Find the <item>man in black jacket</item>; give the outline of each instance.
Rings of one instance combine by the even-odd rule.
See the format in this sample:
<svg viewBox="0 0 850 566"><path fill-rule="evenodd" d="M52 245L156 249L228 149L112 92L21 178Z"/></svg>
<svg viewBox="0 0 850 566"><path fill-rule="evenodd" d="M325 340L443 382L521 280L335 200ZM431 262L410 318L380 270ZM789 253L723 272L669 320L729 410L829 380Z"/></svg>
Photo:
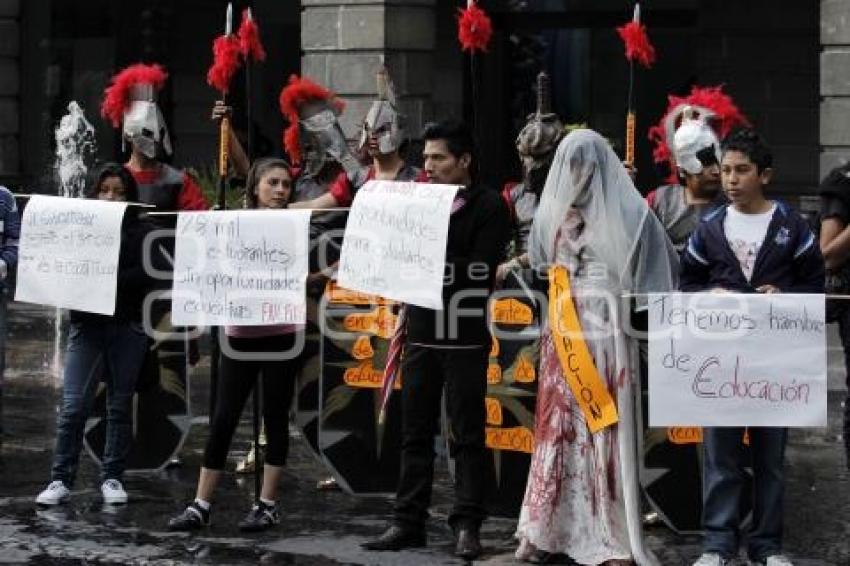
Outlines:
<svg viewBox="0 0 850 566"><path fill-rule="evenodd" d="M450 451L455 460L455 501L449 520L457 539L456 555L470 560L480 555L479 528L485 517L483 480L488 466L485 449L485 410L486 374L491 337L487 325L487 302L510 230L509 213L499 194L473 182L473 140L467 128L459 123L445 122L425 126L424 170L430 182L461 186L453 205L448 235L442 311L408 305L408 326L402 365L403 438L401 471L394 509L394 524L378 538L362 545L369 550L395 550L426 545L425 527L431 496L434 462L434 437L439 425L441 396L445 386L446 406L450 423Z"/></svg>

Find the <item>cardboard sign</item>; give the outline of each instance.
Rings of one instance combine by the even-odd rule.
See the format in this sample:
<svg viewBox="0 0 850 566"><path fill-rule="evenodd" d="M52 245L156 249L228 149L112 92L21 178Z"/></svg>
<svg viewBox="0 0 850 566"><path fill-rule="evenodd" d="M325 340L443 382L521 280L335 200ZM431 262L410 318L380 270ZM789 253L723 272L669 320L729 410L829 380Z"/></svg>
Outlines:
<svg viewBox="0 0 850 566"><path fill-rule="evenodd" d="M826 330L823 295L789 294L676 293L651 295L649 302L649 410L651 426L745 426L820 427L827 425L827 391Z"/></svg>
<svg viewBox="0 0 850 566"><path fill-rule="evenodd" d="M30 199L23 214L19 247L18 277L15 300L108 315L114 314L117 289L118 264L121 240L121 226L127 203L33 195Z"/></svg>
<svg viewBox="0 0 850 566"><path fill-rule="evenodd" d="M452 204L458 187L445 185L384 181L369 181L357 192L348 220L341 252L338 276L339 285L353 291L380 296L427 308L442 310L442 295L448 228Z"/></svg>
<svg viewBox="0 0 850 566"><path fill-rule="evenodd" d="M249 326L291 324L303 324L306 320L306 302L305 287L308 270L308 229L311 212L292 210L244 210L234 211L180 213L177 220L174 277L172 301L172 321L178 325L236 325Z"/></svg>

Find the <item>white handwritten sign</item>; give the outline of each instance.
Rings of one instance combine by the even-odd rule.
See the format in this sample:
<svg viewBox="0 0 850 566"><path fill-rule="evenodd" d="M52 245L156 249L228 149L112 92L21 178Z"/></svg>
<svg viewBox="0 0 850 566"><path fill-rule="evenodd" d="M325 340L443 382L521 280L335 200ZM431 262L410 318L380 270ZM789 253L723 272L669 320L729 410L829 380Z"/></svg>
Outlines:
<svg viewBox="0 0 850 566"><path fill-rule="evenodd" d="M234 325L253 326L279 324L303 324L306 319L305 283L308 271L309 211L261 210L180 213L177 220L174 277L172 301L172 319L176 325Z"/></svg>
<svg viewBox="0 0 850 566"><path fill-rule="evenodd" d="M437 310L442 310L442 293L449 219L454 198L459 187L455 186L406 182L370 181L358 191L348 218L338 272L338 281L341 287Z"/></svg>
<svg viewBox="0 0 850 566"><path fill-rule="evenodd" d="M651 294L649 302L649 404L650 426L762 426L821 427L827 425L826 336L823 295L783 294L762 295L754 294Z"/></svg>
<svg viewBox="0 0 850 566"><path fill-rule="evenodd" d="M18 277L15 300L108 315L114 314L115 306L122 219L126 209L126 203L36 195L30 198L23 215L19 248Z"/></svg>

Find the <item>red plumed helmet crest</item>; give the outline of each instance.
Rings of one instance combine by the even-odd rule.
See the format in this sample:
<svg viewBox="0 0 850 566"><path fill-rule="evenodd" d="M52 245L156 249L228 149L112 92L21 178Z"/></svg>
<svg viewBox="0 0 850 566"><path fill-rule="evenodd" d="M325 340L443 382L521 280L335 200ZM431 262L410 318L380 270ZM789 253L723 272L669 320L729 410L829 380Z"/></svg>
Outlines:
<svg viewBox="0 0 850 566"><path fill-rule="evenodd" d="M292 74L289 79L288 84L282 89L279 99L280 109L289 124L284 132L283 139L284 147L294 165L301 162L301 156L299 125L299 109L305 104L311 102L326 102L339 115L344 109L345 103L336 97L330 90L308 79Z"/></svg>
<svg viewBox="0 0 850 566"><path fill-rule="evenodd" d="M486 52L493 32L492 23L488 15L480 8L476 5L475 0L468 0L467 9L459 9L458 22L458 38L464 51L468 51L474 54L477 50Z"/></svg>
<svg viewBox="0 0 850 566"><path fill-rule="evenodd" d="M250 8L243 9L243 12L240 27L238 31L238 35L241 52L243 56L246 60L250 58L255 61L262 61L266 59L266 54L260 38L259 29L251 14Z"/></svg>
<svg viewBox="0 0 850 566"><path fill-rule="evenodd" d="M646 68L650 68L655 62L656 56L655 50L648 37L645 27L639 21L631 21L616 30L625 43L626 53L626 58L630 61L637 60L640 64Z"/></svg>
<svg viewBox="0 0 850 566"><path fill-rule="evenodd" d="M114 128L120 127L125 111L129 108L132 101L131 96L133 87L144 84L152 86L155 93L161 90L168 76L163 67L157 64L150 65L142 64L135 64L122 70L111 79L110 84L104 91L104 97L101 107L101 116L110 121Z"/></svg>
<svg viewBox="0 0 850 566"><path fill-rule="evenodd" d="M230 83L240 64L240 60L241 48L239 39L235 36L231 35L221 35L214 40L213 47L213 53L214 57L212 66L208 69L207 78L208 84L224 94L228 93Z"/></svg>
<svg viewBox="0 0 850 566"><path fill-rule="evenodd" d="M706 122L710 124L721 140L737 127L749 126L750 122L737 106L729 95L724 93L721 86L705 87L694 86L687 97L681 97L673 95L668 96L668 107L658 124L650 128L648 132L648 138L654 145L653 158L656 163L669 163L671 167L670 182L675 182L675 165L671 148L674 134L681 122L683 110L687 107L692 107L706 118Z"/></svg>

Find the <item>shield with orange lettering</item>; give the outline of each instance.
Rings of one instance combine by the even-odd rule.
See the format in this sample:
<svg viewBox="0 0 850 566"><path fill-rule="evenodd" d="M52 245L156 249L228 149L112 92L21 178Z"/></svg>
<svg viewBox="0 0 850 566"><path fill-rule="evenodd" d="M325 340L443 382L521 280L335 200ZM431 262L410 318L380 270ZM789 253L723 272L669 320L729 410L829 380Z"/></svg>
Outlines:
<svg viewBox="0 0 850 566"><path fill-rule="evenodd" d="M534 444L533 437L539 355L540 319L537 305L527 280L517 271L508 275L502 288L490 302L491 319L495 330L490 355L490 361L487 376L488 383L486 403L486 444L495 469L494 480L487 498L490 512L496 515L514 517L518 515L523 499Z"/></svg>
<svg viewBox="0 0 850 566"><path fill-rule="evenodd" d="M318 445L321 456L341 487L347 492L357 494L394 493L399 472L401 441L401 400L396 391L392 394L387 407L386 421L379 425L380 394L389 341L396 325L398 305L391 301L347 291L332 284L328 287L321 348L321 362L318 431ZM403 374L396 383L395 389L400 389Z"/></svg>

